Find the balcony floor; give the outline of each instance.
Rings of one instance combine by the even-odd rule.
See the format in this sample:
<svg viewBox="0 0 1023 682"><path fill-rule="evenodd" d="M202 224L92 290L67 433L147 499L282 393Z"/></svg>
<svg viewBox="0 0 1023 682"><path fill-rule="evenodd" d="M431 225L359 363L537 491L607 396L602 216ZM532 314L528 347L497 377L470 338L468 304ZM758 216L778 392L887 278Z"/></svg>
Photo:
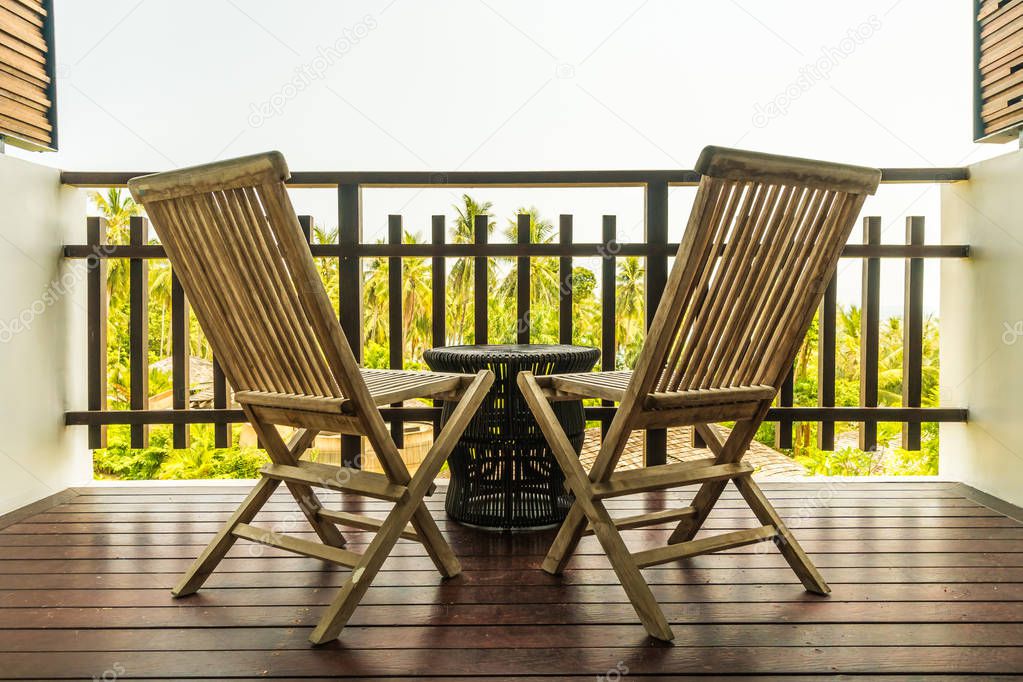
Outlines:
<svg viewBox="0 0 1023 682"><path fill-rule="evenodd" d="M306 645L309 629L347 572L241 541L198 596L173 601L167 591L246 492L239 486L136 486L84 488L62 504L13 523L0 532L0 678L7 679L241 679L549 676L618 679L617 675L674 678L682 674L748 674L991 675L1023 672L1023 524L977 503L969 489L949 482L764 483L767 491L834 588L830 599L805 594L773 546L752 547L645 570L675 630L675 647L648 640L594 539L587 538L561 581L537 570L552 533L490 535L444 521L442 491L428 502L464 564L464 575L442 585L419 546L402 540L339 641L315 650ZM707 523L715 531L751 526L754 521L732 488ZM256 521L301 529L296 505L280 493ZM612 513L660 508L654 495L611 501ZM629 531L626 538L635 549L665 541L668 530ZM383 503L339 502L344 509L383 510ZM367 534L347 533L354 549L367 542Z"/></svg>

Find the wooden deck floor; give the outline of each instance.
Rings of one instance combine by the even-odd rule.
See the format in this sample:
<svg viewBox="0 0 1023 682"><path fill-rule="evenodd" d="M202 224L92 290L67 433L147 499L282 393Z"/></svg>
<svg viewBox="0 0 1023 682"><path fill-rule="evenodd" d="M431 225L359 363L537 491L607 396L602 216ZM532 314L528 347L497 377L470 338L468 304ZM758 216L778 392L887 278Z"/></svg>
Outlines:
<svg viewBox="0 0 1023 682"><path fill-rule="evenodd" d="M238 487L130 487L89 489L63 503L0 530L0 679L264 679L512 677L614 679L741 674L825 676L831 674L992 676L1023 672L1023 524L975 502L956 484L926 482L765 483L766 489L834 588L830 599L806 595L772 546L753 547L645 570L677 634L674 647L648 640L594 540L587 537L562 580L551 578L537 568L552 533L504 536L470 530L444 520L442 490L429 503L463 563L465 574L442 585L418 544L401 542L339 641L315 650L307 645L308 632L346 572L241 541L200 594L174 601L167 590L246 492ZM754 524L733 488L709 520L710 528L724 531ZM303 531L295 504L281 494L256 522ZM610 502L618 512L659 509L659 497L653 495ZM637 548L665 541L667 529L630 532L627 539ZM373 512L384 505L328 498L333 506ZM367 542L366 534L349 533L354 548Z"/></svg>

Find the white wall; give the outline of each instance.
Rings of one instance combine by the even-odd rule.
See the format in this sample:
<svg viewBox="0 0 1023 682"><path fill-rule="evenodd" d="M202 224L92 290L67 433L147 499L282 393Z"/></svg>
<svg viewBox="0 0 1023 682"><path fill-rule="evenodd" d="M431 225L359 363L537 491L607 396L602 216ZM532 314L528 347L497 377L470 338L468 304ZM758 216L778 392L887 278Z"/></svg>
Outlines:
<svg viewBox="0 0 1023 682"><path fill-rule="evenodd" d="M60 186L59 171L0 154L0 515L90 479L92 470L83 428L65 428L63 414L66 409L81 409L84 397L85 355L85 271L84 262L66 263L61 256L62 245L73 240L80 243L85 237L85 197L80 191Z"/></svg>
<svg viewBox="0 0 1023 682"><path fill-rule="evenodd" d="M942 241L948 244L970 244L973 256L967 260L950 260L942 264L941 309L941 404L969 407L970 422L941 426L940 473L1018 505L1023 505L1023 152L1016 152L971 166L971 181L942 187Z"/></svg>

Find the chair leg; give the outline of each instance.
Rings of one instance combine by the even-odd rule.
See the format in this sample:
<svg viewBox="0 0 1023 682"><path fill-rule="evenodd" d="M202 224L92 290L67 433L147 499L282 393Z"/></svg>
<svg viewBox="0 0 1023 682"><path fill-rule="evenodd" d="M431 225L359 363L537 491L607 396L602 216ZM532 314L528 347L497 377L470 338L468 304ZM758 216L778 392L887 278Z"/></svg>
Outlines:
<svg viewBox="0 0 1023 682"><path fill-rule="evenodd" d="M297 430L288 443L284 442L276 428L259 420L247 407L243 406L250 423L271 459L274 463L294 466L298 459L311 444L317 434L316 430L304 429ZM286 485L297 503L304 516L324 544L336 547L343 547L347 544L345 538L333 523L319 516L319 512L324 507L310 485L288 481Z"/></svg>
<svg viewBox="0 0 1023 682"><path fill-rule="evenodd" d="M562 573L583 535L587 524L587 518L578 502L571 506L568 514L560 527L559 531L542 564L542 570L552 575L558 575Z"/></svg>
<svg viewBox="0 0 1023 682"><path fill-rule="evenodd" d="M451 578L461 574L461 566L457 557L441 533L435 521L424 503L420 503L411 517L412 524L421 539L421 543L437 569L443 578Z"/></svg>
<svg viewBox="0 0 1023 682"><path fill-rule="evenodd" d="M323 614L309 638L313 644L321 644L337 638L363 597L383 563L389 555L405 526L413 516L417 507L421 505L421 499L408 498L396 504L376 534L360 560L332 602Z"/></svg>
<svg viewBox="0 0 1023 682"><path fill-rule="evenodd" d="M575 507L579 507L583 517L582 523L589 521L614 570L648 633L655 638L667 641L673 639L674 635L658 603L625 544L613 520L600 500L594 499L590 480L579 461L569 440L545 396L531 373L524 372L519 374L518 383L527 402L566 476L566 480L576 497Z"/></svg>
<svg viewBox="0 0 1023 682"><path fill-rule="evenodd" d="M232 532L238 524L250 522L278 487L280 481L262 477L246 498L187 571L172 592L173 596L180 597L192 594L199 590L206 580L233 545L236 539Z"/></svg>
<svg viewBox="0 0 1023 682"><path fill-rule="evenodd" d="M479 373L463 394L444 429L437 435L433 445L407 486L407 496L395 505L374 537L359 563L323 615L309 638L312 643L321 644L336 638L348 621L406 526L411 521L421 536L422 543L444 577L456 576L461 569L457 559L426 508L423 499L440 469L489 390L494 380L493 372L484 371ZM407 477L407 471L400 459L387 430L368 435L384 467L393 467L405 472L403 476Z"/></svg>
<svg viewBox="0 0 1023 682"><path fill-rule="evenodd" d="M726 486L727 481L710 481L702 484L690 505L695 509L695 513L689 517L680 521L668 539L668 544L676 544L693 540L705 522L707 518Z"/></svg>
<svg viewBox="0 0 1023 682"><path fill-rule="evenodd" d="M778 533L776 544L787 562L808 591L823 595L830 594L830 588L776 510L766 497L760 487L749 477L743 477L733 480L736 486L760 522L765 525L773 525Z"/></svg>
<svg viewBox="0 0 1023 682"><path fill-rule="evenodd" d="M703 483L690 504L695 510L694 515L680 521L668 539L668 544L676 544L693 540L703 525L727 485L727 481L712 481ZM726 442L722 442L716 432L708 424L698 424L694 426L714 455L716 463L736 462L740 461L757 429L751 427L754 422L747 420L736 426Z"/></svg>

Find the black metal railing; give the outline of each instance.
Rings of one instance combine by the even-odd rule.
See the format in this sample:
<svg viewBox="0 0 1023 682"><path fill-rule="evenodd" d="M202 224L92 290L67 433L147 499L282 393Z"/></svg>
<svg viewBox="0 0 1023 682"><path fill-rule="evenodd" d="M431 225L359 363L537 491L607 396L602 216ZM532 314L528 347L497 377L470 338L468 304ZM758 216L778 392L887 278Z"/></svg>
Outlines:
<svg viewBox="0 0 1023 682"><path fill-rule="evenodd" d="M667 281L668 262L679 246L668 241L668 199L671 186L696 186L700 177L693 171L556 171L548 172L363 173L345 172L294 172L290 187L329 187L338 190L338 243L309 245L315 258L337 259L340 323L357 357L362 355L362 260L373 258L389 258L389 327L389 361L392 369L403 366L400 260L412 257L432 259L432 344L438 347L446 342L446 258L473 258L475 275L473 327L477 344L488 341L487 271L489 258L517 259L517 340L530 340L530 258L559 258L559 340L569 344L573 338L571 273L574 258L601 258L601 370L615 369L616 327L615 275L617 258L632 256L645 258L646 317L648 325ZM795 422L818 422L821 449L833 449L835 422L860 422L862 448L876 448L878 422L903 422L905 448L920 449L920 423L966 421L967 411L958 407L922 408L923 260L969 257L968 245L924 245L922 217L909 217L905 244L880 244L880 218L865 217L863 243L846 245L842 258L864 259L861 349L860 407L835 407L836 325L836 283L832 280L821 305L818 407L793 407L793 381L787 381L767 419L779 423L778 445L791 448L792 427ZM230 424L244 422L242 411L228 408L229 388L215 361L212 408L188 409L188 312L184 294L175 278L172 283L171 326L173 410L148 410L147 261L166 257L162 246L149 244L147 220L132 217L128 245L104 245L105 229L102 218L88 218L86 243L64 246L65 258L88 260L88 410L67 413L66 424L89 426L89 447L103 447L106 425L130 425L132 447L146 446L148 424L172 424L174 447L185 447L189 424L214 424L216 446L229 446ZM645 241L618 244L615 216L604 216L600 243L574 242L572 215L560 215L558 243L530 243L529 216L519 216L515 243L487 243L488 216L477 216L474 244L446 244L446 216L434 215L431 222L432 244L402 244L402 217L389 216L387 243L365 243L361 230L361 189L384 187L447 187L635 186L645 191ZM878 367L881 259L903 259L906 270L902 407L878 407ZM106 267L111 258L129 260L129 410L107 410ZM883 183L944 183L968 180L966 168L883 170ZM64 172L61 181L70 186L102 188L124 186L128 179L144 173ZM399 439L404 421L438 421L440 408L390 406L382 411ZM666 432L649 431L646 440L646 463L664 463L666 455ZM357 436L342 439L343 462L354 465L361 443ZM609 423L615 408L608 403L587 408L588 419ZM300 219L308 238L313 221L305 215Z"/></svg>

